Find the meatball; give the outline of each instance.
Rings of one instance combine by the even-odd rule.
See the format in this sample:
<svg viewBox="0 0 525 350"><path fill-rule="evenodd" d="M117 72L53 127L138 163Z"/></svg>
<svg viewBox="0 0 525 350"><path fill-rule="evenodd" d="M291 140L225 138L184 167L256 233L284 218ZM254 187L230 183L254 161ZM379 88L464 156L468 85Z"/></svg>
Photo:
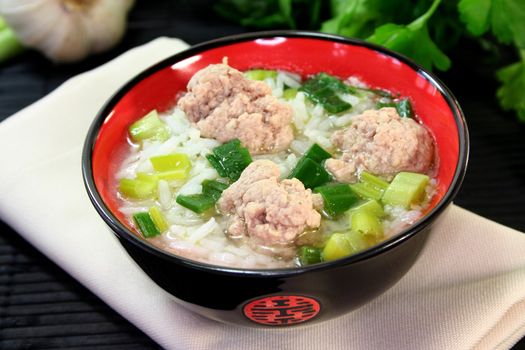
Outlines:
<svg viewBox="0 0 525 350"><path fill-rule="evenodd" d="M409 171L423 173L428 171L432 162L434 151L433 139L428 131L413 119L400 117L394 107L377 110L368 110L353 119L352 124L347 128L336 132L332 135L331 142L343 152L339 159L328 159L325 164L326 169L340 182L352 183L356 181L358 172L362 170L390 179L397 173L401 171Z"/></svg>
<svg viewBox="0 0 525 350"><path fill-rule="evenodd" d="M200 129L202 136L212 138L224 143L233 139L238 138L241 142L252 154L276 152L287 149L293 138L293 130L291 125L292 117L291 107L278 101L272 94L271 88L263 82L249 80L239 71L224 64L215 64L202 69L193 76L187 86L188 92L178 101L178 105L196 125Z"/></svg>
<svg viewBox="0 0 525 350"><path fill-rule="evenodd" d="M319 228L321 216L314 208L314 204L317 200L309 189L305 189L302 183L296 179L286 179L281 181L279 168L274 162L267 160L257 160L249 165L243 172L238 180L224 191L219 201L219 208L223 214L231 214L228 230L228 235L235 239L247 239L251 246L259 250L286 257L290 253L283 248L292 247L297 237L307 229Z"/></svg>

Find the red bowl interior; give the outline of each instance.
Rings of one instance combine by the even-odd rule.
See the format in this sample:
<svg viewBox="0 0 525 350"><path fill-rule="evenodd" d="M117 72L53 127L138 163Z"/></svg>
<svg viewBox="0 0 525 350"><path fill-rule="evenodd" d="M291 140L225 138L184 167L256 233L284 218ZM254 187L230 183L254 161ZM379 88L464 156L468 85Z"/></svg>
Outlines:
<svg viewBox="0 0 525 350"><path fill-rule="evenodd" d="M437 192L432 201L428 212L443 199L454 178L459 157L459 135L453 111L434 82L416 69L398 59L373 49L355 44L330 41L319 38L272 37L228 44L198 52L180 61L174 60L171 65L165 66L147 76L131 87L120 99L106 117L101 127L94 146L92 160L93 177L97 189L105 204L122 223L130 228L123 214L119 213L115 174L128 146L126 138L128 125L154 108L163 113L176 105L177 94L184 90L189 79L194 73L210 64L220 63L225 56L231 66L240 70L255 68L280 69L295 72L305 76L323 71L343 78L354 75L359 77L373 87L383 88L410 98L417 114L421 120L432 132L437 144L439 164L437 175Z"/></svg>

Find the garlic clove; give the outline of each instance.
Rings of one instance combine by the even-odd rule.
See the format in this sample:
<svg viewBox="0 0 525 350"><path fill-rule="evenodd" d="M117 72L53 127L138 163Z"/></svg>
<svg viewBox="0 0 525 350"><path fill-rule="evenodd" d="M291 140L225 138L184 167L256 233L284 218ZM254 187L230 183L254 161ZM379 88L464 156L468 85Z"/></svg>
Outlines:
<svg viewBox="0 0 525 350"><path fill-rule="evenodd" d="M49 3L45 0L19 0L0 0L0 13L4 19L8 22L9 26L14 30L18 39L26 46L32 47L41 40L42 40L53 30L53 24L57 17L54 11L49 11ZM27 25L28 17L33 24ZM27 14L33 14L30 18Z"/></svg>
<svg viewBox="0 0 525 350"><path fill-rule="evenodd" d="M51 59L58 62L70 62L79 60L91 53L97 53L108 49L116 44L122 37L125 31L127 15L135 0L0 0L0 14L15 32L16 36L25 46L38 49Z"/></svg>
<svg viewBox="0 0 525 350"><path fill-rule="evenodd" d="M91 51L95 53L101 52L106 50L113 46L115 42L120 41L124 34L126 28L127 12L133 6L134 0L121 0L101 1L99 0L99 4L91 8L84 18L84 23L85 29L89 34L91 41Z"/></svg>
<svg viewBox="0 0 525 350"><path fill-rule="evenodd" d="M80 15L71 15L69 16L61 16L57 19L56 28L51 35L39 43L39 47L48 58L58 62L71 62L78 61L84 58L90 53L91 47L90 39L88 33L84 30L84 26ZM67 30L62 30L58 28L70 28Z"/></svg>

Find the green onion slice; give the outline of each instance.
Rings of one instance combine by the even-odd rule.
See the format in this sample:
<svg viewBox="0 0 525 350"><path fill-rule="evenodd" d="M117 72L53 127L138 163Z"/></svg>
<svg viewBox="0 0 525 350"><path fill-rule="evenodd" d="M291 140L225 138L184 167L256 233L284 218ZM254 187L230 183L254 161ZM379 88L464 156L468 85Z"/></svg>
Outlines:
<svg viewBox="0 0 525 350"><path fill-rule="evenodd" d="M359 202L359 198L350 187L349 185L345 184L330 184L314 188L314 192L319 193L323 197L324 205L324 210L327 214L331 216L335 216L346 211L354 206Z"/></svg>
<svg viewBox="0 0 525 350"><path fill-rule="evenodd" d="M347 85L336 77L325 73L320 73L308 79L299 89L299 91L303 91L312 102L321 104L325 110L330 113L337 114L350 109L352 105L342 100L337 94L355 93L355 89Z"/></svg>
<svg viewBox="0 0 525 350"><path fill-rule="evenodd" d="M134 213L133 218L135 223L137 227L144 237L149 238L159 235L160 231L158 230L149 214L145 212Z"/></svg>
<svg viewBox="0 0 525 350"><path fill-rule="evenodd" d="M221 177L226 177L233 181L238 180L242 172L252 161L252 159L247 149L241 145L240 140L234 139L226 143L213 149L213 153L206 156L211 165L215 168Z"/></svg>

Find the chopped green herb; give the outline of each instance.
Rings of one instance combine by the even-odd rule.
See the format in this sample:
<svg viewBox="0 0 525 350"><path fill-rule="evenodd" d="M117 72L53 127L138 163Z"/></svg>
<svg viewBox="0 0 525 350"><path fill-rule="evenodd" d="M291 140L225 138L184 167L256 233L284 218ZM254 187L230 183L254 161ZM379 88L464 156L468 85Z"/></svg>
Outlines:
<svg viewBox="0 0 525 350"><path fill-rule="evenodd" d="M354 89L359 91L363 91L375 94L375 95L386 98L391 98L392 100L395 96L390 92L389 91L375 88L371 88L361 87L353 85L350 85L350 87Z"/></svg>
<svg viewBox="0 0 525 350"><path fill-rule="evenodd" d="M146 139L151 139L161 141L167 140L170 136L170 131L168 126L164 122L159 119L158 114L156 110L153 110L146 115L132 124L129 128L129 132L131 137L134 141L142 141Z"/></svg>
<svg viewBox="0 0 525 350"><path fill-rule="evenodd" d="M177 196L176 201L180 205L189 209L199 214L204 212L211 208L215 205L216 201L213 197L207 195L201 194L194 194L190 195L181 195Z"/></svg>
<svg viewBox="0 0 525 350"><path fill-rule="evenodd" d="M152 164L155 171L158 172L162 172L182 169L186 169L191 168L191 162L186 154L178 153L173 153L175 154L170 154L151 157L150 160Z"/></svg>
<svg viewBox="0 0 525 350"><path fill-rule="evenodd" d="M278 73L274 70L254 69L253 70L249 70L244 72L245 77L252 80L264 80L268 78L276 78Z"/></svg>
<svg viewBox="0 0 525 350"><path fill-rule="evenodd" d="M367 236L366 236L361 233L357 231L351 231L344 234L347 241L352 249L352 254L358 253L360 251L364 250L373 244L374 244L374 240L367 239Z"/></svg>
<svg viewBox="0 0 525 350"><path fill-rule="evenodd" d="M323 160L331 158L330 154L317 144L313 144L300 159L288 177L289 178L296 178L302 182L306 188L313 188L324 184L332 180L330 175L321 164Z"/></svg>
<svg viewBox="0 0 525 350"><path fill-rule="evenodd" d="M287 178L295 178L302 182L305 188L313 188L324 184L332 180L330 174L325 170L323 166L313 160L309 158L303 157L298 162Z"/></svg>
<svg viewBox="0 0 525 350"><path fill-rule="evenodd" d="M351 213L351 227L352 231L359 232L365 235L370 235L380 239L383 235L383 227L378 217L371 212L366 210L357 210Z"/></svg>
<svg viewBox="0 0 525 350"><path fill-rule="evenodd" d="M240 144L240 140L235 139L213 149L213 153L206 156L211 165L215 168L221 177L228 177L230 180L235 181L239 178L242 172L252 161L252 159L247 149Z"/></svg>
<svg viewBox="0 0 525 350"><path fill-rule="evenodd" d="M315 103L320 103L327 112L336 114L350 109L352 105L342 100L337 94L351 93L355 93L355 89L352 88L344 83L339 79L325 73L320 73L308 79L299 89L299 91L303 91L309 99Z"/></svg>
<svg viewBox="0 0 525 350"><path fill-rule="evenodd" d="M208 154L206 157L209 162L212 166L212 167L216 169L220 177L228 177L228 173L219 160L214 154Z"/></svg>
<svg viewBox="0 0 525 350"><path fill-rule="evenodd" d="M133 179L123 178L119 180L119 189L120 193L126 197L133 199L146 199L154 197L156 193L157 187L157 180L153 177L150 179Z"/></svg>
<svg viewBox="0 0 525 350"><path fill-rule="evenodd" d="M287 100L290 100L295 98L297 94L298 90L294 88L288 88L283 91L283 98Z"/></svg>
<svg viewBox="0 0 525 350"><path fill-rule="evenodd" d="M359 202L359 198L350 187L349 185L345 184L330 184L314 188L314 192L319 193L323 197L324 205L324 210L328 215L333 216L342 213L346 211L355 205Z"/></svg>
<svg viewBox="0 0 525 350"><path fill-rule="evenodd" d="M392 101L393 102L379 102L376 104L376 108L379 109L387 107L391 107L396 108L396 103Z"/></svg>
<svg viewBox="0 0 525 350"><path fill-rule="evenodd" d="M150 160L154 169L156 172L159 179L170 180L185 180L189 175L191 168L191 163L187 155L179 153L170 154L151 157Z"/></svg>
<svg viewBox="0 0 525 350"><path fill-rule="evenodd" d="M160 233L149 214L145 212L134 213L133 218L135 223L137 227L144 237L149 238L159 235Z"/></svg>
<svg viewBox="0 0 525 350"><path fill-rule="evenodd" d="M371 243L366 237L359 232L352 231L345 233L335 233L330 236L322 252L322 256L325 261L330 261L334 260L355 254L369 247Z"/></svg>
<svg viewBox="0 0 525 350"><path fill-rule="evenodd" d="M322 249L320 248L309 246L304 246L300 247L297 255L301 266L309 265L317 263L322 262Z"/></svg>
<svg viewBox="0 0 525 350"><path fill-rule="evenodd" d="M377 109L378 108L391 107L395 107L397 112L400 117L410 118L414 118L414 114L412 106L410 100L407 98L394 102L380 102L376 104Z"/></svg>
<svg viewBox="0 0 525 350"><path fill-rule="evenodd" d="M361 197L365 199L369 199L380 200L384 192L389 185L387 182L378 177L367 172L363 171L359 177L359 182L350 185L353 191Z"/></svg>
<svg viewBox="0 0 525 350"><path fill-rule="evenodd" d="M355 252L352 246L351 246L346 238L344 233L335 233L330 236L323 250L323 259L326 261L330 261L345 257L350 255Z"/></svg>
<svg viewBox="0 0 525 350"><path fill-rule="evenodd" d="M318 144L314 143L307 151L303 156L303 157L312 159L314 161L318 163L320 163L324 160L328 159L332 157L330 153L329 153L320 146Z"/></svg>
<svg viewBox="0 0 525 350"><path fill-rule="evenodd" d="M152 206L149 210L149 215L151 218L156 227L160 232L164 232L168 230L169 226L163 214L160 209L156 206Z"/></svg>
<svg viewBox="0 0 525 350"><path fill-rule="evenodd" d="M207 196L211 197L216 201L219 199L223 191L227 188L228 188L228 184L223 183L215 180L205 180L202 184L202 193Z"/></svg>
<svg viewBox="0 0 525 350"><path fill-rule="evenodd" d="M412 106L410 100L407 98L397 101L395 106L398 113L400 117L409 118L413 118L414 114Z"/></svg>
<svg viewBox="0 0 525 350"><path fill-rule="evenodd" d="M364 203L352 208L350 211L351 214L358 211L365 211L369 212L378 217L382 217L385 215L384 210L382 206L378 201L374 200L369 200Z"/></svg>
<svg viewBox="0 0 525 350"><path fill-rule="evenodd" d="M214 180L204 180L202 183L202 194L185 195L181 195L177 196L176 201L179 204L195 212L200 214L206 211L214 206L221 196L222 192L229 186L227 184Z"/></svg>
<svg viewBox="0 0 525 350"><path fill-rule="evenodd" d="M395 206L401 206L408 208L413 204L417 204L421 202L424 196L426 187L429 181L429 177L426 175L408 172L400 172L395 177L389 186L385 191L382 198L382 202L385 204L389 204Z"/></svg>

